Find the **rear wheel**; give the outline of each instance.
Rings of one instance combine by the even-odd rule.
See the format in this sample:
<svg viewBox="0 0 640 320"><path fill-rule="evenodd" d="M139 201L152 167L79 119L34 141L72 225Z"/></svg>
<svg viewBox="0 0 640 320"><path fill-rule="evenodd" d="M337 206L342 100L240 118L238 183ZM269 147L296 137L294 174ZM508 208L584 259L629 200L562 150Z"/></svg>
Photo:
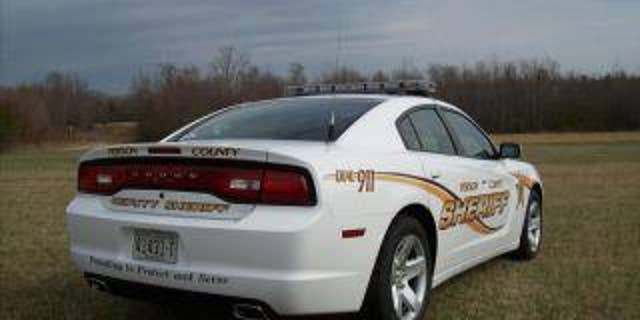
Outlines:
<svg viewBox="0 0 640 320"><path fill-rule="evenodd" d="M432 262L427 239L425 231L420 223L414 218L406 216L400 216L393 222L383 243L371 280L363 310L367 319L419 320L423 319L430 295Z"/></svg>
<svg viewBox="0 0 640 320"><path fill-rule="evenodd" d="M543 223L543 219L540 195L536 192L532 191L529 198L525 219L521 234L519 247L513 252L515 258L522 260L530 260L536 257L540 249L542 239Z"/></svg>

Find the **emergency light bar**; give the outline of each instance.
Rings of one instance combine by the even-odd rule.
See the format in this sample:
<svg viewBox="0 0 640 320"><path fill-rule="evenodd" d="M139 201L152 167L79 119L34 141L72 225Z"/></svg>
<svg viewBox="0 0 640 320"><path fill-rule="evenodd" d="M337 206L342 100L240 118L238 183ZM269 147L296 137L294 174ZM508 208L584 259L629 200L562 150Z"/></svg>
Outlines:
<svg viewBox="0 0 640 320"><path fill-rule="evenodd" d="M319 84L293 85L287 86L285 94L288 96L294 96L315 95L326 94L349 93L364 93L387 94L412 95L429 96L434 95L436 89L433 83L423 80L401 80L389 82L366 82L339 84Z"/></svg>

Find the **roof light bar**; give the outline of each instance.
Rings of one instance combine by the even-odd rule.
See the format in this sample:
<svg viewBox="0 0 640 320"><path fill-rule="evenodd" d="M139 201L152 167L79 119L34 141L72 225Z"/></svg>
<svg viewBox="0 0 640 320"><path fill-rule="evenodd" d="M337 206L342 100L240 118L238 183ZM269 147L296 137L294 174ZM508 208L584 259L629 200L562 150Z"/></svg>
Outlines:
<svg viewBox="0 0 640 320"><path fill-rule="evenodd" d="M363 93L386 94L413 95L430 96L434 94L436 90L434 83L424 80L400 80L389 82L365 82L338 84L317 84L295 85L287 86L285 94L288 96L297 96L325 94L348 93Z"/></svg>

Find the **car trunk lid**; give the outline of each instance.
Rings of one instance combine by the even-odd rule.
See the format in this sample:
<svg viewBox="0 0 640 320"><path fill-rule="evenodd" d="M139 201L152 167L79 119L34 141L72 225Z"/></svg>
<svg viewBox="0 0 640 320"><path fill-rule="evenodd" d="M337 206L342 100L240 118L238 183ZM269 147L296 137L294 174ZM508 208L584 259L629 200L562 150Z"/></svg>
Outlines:
<svg viewBox="0 0 640 320"><path fill-rule="evenodd" d="M315 204L315 189L309 172L302 167L268 162L268 151L259 149L221 145L165 143L120 145L92 150L81 159L78 178L79 192L102 195L106 207L126 211L226 219L239 219L251 212L257 204L308 206Z"/></svg>

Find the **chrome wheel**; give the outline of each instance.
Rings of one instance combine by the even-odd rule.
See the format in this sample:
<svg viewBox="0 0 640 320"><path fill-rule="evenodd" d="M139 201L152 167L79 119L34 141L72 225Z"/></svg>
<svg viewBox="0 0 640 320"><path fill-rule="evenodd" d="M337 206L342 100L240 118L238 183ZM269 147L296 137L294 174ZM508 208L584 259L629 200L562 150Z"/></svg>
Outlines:
<svg viewBox="0 0 640 320"><path fill-rule="evenodd" d="M527 234L529 244L531 252L536 252L539 248L540 240L541 236L542 220L541 209L538 202L532 202L529 208L527 213L528 217Z"/></svg>
<svg viewBox="0 0 640 320"><path fill-rule="evenodd" d="M405 320L414 320L420 312L424 299L427 283L427 263L423 244L417 236L413 235L407 235L401 239L396 248L394 253L391 274L391 294L393 301L393 306L398 319Z"/></svg>

